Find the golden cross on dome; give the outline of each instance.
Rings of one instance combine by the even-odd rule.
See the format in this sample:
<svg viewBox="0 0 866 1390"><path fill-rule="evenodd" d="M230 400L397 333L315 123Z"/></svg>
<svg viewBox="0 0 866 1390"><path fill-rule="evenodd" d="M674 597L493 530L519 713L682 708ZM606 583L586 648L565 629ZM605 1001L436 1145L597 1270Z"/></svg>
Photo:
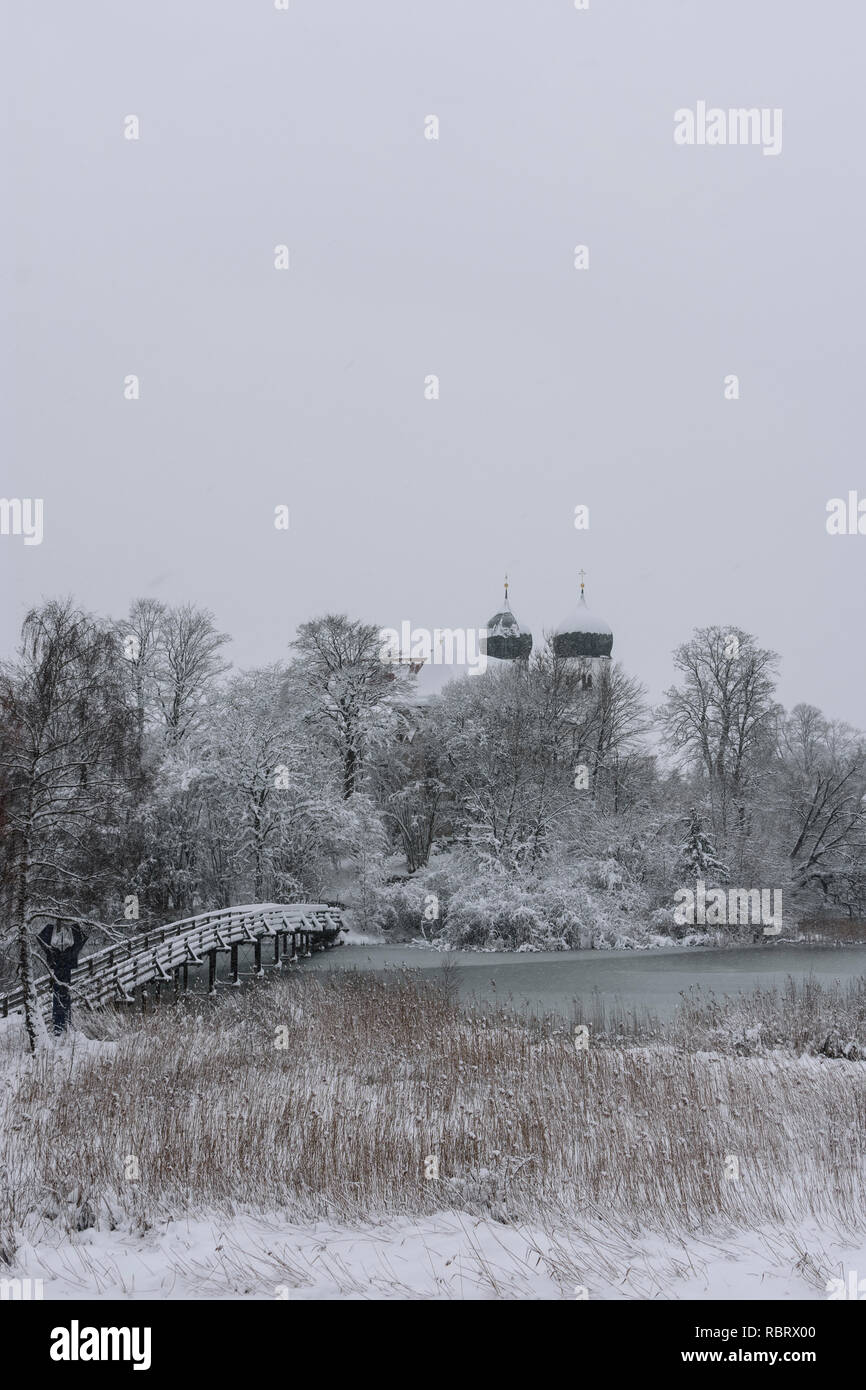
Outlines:
<svg viewBox="0 0 866 1390"><path fill-rule="evenodd" d="M584 586L585 570L581 569L579 573L581 583L580 584L581 596L583 596L584 590Z"/></svg>
<svg viewBox="0 0 866 1390"><path fill-rule="evenodd" d="M508 602L508 577L506 572L504 581L505 595L505 601L506 607Z"/></svg>

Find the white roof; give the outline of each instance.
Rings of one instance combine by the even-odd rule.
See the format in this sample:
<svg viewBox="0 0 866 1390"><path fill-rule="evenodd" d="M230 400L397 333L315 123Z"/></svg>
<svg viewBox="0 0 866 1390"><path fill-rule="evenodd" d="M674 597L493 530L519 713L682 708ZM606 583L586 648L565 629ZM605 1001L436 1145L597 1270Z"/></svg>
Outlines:
<svg viewBox="0 0 866 1390"><path fill-rule="evenodd" d="M612 629L606 622L590 613L583 595L581 595L577 605L566 618L555 628L555 635L563 635L571 633L580 633L612 635Z"/></svg>

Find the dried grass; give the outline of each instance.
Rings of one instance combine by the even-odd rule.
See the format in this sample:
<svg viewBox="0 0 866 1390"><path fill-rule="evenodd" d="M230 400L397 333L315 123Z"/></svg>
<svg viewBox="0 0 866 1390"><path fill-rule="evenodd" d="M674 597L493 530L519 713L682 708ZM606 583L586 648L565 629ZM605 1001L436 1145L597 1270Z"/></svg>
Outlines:
<svg viewBox="0 0 866 1390"><path fill-rule="evenodd" d="M781 1051L765 1057L736 1056L737 1029L751 1027L796 1049L833 1015L857 1028L863 1017L863 981L845 995L815 988L751 996L728 1007L711 1000L688 1000L674 1024L597 1015L590 1049L577 1053L571 1027L558 1018L524 1018L503 1008L461 1008L448 970L437 980L428 973L298 972L213 1001L193 998L148 1017L102 1014L64 1047L7 1062L0 1139L0 1236L47 1223L73 1231L104 1223L146 1229L159 1219L197 1211L280 1210L290 1219L360 1220L454 1208L512 1223L537 1220L554 1230L576 1220L615 1227L622 1239L641 1230L709 1232L772 1225L790 1229L811 1217L849 1231L861 1230L866 1208L866 1064L799 1057ZM725 1179L726 1155L739 1159L739 1181ZM426 1156L438 1158L439 1180L425 1179ZM699 1051L719 1035L731 1045Z"/></svg>

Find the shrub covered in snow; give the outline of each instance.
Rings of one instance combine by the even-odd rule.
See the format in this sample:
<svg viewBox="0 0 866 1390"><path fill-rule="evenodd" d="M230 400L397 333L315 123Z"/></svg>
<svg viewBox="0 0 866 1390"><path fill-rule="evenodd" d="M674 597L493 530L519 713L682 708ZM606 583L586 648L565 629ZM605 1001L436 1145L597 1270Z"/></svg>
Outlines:
<svg viewBox="0 0 866 1390"><path fill-rule="evenodd" d="M571 865L545 865L545 873L521 875L480 869L468 855L453 854L434 857L428 867L405 880L385 886L378 896L378 925L387 934L401 938L422 936L457 948L567 950L611 947L646 943L651 930L662 931L660 924L651 922L647 892L624 865L611 855Z"/></svg>

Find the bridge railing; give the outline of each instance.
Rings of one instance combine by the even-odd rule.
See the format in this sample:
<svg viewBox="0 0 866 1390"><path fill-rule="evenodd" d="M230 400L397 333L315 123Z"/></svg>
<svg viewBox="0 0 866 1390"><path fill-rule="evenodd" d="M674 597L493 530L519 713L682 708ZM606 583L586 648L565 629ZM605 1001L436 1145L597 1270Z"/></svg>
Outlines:
<svg viewBox="0 0 866 1390"><path fill-rule="evenodd" d="M171 980L175 971L186 964L202 965L210 952L230 950L234 945L303 932L312 939L333 939L344 929L340 910L327 904L294 904L239 905L175 922L105 948L83 959L72 972L70 990L73 999L95 1008L113 998L129 999L134 989L154 981ZM24 1008L24 988L0 996L0 1018ZM36 981L37 994L44 1008L51 1004L52 984L50 975Z"/></svg>

